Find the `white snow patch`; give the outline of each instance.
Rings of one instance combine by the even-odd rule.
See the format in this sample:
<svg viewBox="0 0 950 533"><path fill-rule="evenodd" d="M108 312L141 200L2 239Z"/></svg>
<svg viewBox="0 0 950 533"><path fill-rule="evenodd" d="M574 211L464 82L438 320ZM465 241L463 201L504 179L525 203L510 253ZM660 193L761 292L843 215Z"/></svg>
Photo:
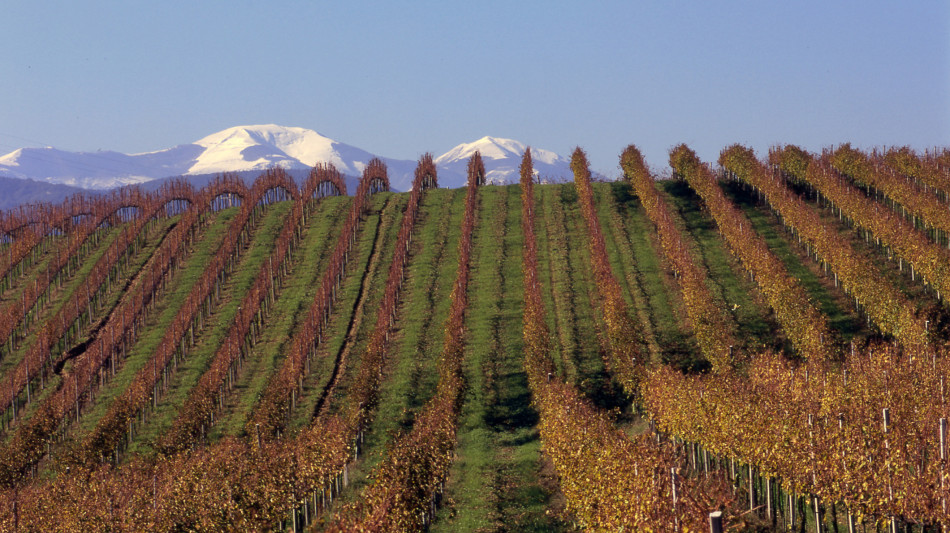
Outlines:
<svg viewBox="0 0 950 533"><path fill-rule="evenodd" d="M353 178L360 176L374 154L353 146L337 142L311 129L265 124L237 126L217 132L193 142L157 151L129 154L110 151L90 152L69 152L51 148L22 148L0 157L0 175L32 179L93 189L105 189L172 176L203 175L225 172L258 171L274 166L290 169L308 169L319 163L331 163L342 173ZM435 159L440 187L464 187L468 160L476 150L481 152L489 181L496 183L517 183L521 158L527 146L516 140L487 136L470 143L461 144ZM536 172L542 179L570 179L569 161L553 152L532 147L532 156ZM416 161L382 158L387 165L392 189L407 192L411 187Z"/></svg>

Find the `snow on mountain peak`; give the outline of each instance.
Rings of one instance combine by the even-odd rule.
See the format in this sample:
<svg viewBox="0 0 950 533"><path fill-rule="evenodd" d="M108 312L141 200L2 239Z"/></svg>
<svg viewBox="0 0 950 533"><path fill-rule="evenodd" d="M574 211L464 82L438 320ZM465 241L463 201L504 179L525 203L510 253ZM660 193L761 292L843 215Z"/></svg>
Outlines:
<svg viewBox="0 0 950 533"><path fill-rule="evenodd" d="M504 159L514 156L521 157L525 149L525 145L517 141L506 139L495 138L490 136L486 136L471 143L464 143L457 146L445 154L435 160L435 164L445 163L462 159L467 159L478 150L483 159Z"/></svg>
<svg viewBox="0 0 950 533"><path fill-rule="evenodd" d="M486 136L471 143L462 143L434 160L440 172L440 182L443 186L456 187L464 185L464 177L467 173L467 164L470 157L477 151L481 154L486 170L486 179L491 183L514 183L518 181L520 164L527 145L517 140ZM568 160L551 151L531 147L532 161L537 175L552 180L572 177ZM452 180L443 180L442 171L452 176Z"/></svg>
<svg viewBox="0 0 950 533"><path fill-rule="evenodd" d="M261 171L275 165L290 170L306 170L319 163L331 163L343 174L355 179L375 155L359 148L337 142L310 129L264 124L231 127L209 135L194 142L152 152L129 154L110 151L88 152L69 152L51 148L22 148L0 157L0 175L73 185L89 189L107 189L127 184L174 176L203 175L230 172ZM470 143L461 144L435 159L439 172L439 184L444 187L464 187L468 160L476 150L482 154L488 181L495 183L517 183L520 163L526 145L516 140L487 136ZM532 147L532 154L536 172L540 177L554 180L571 177L567 160L550 151ZM409 190L417 161L382 158L389 168L390 181L394 190Z"/></svg>
<svg viewBox="0 0 950 533"><path fill-rule="evenodd" d="M348 169L333 149L334 141L311 130L297 127L285 127L269 124L267 125L241 126L229 128L215 133L198 140L194 144L204 149L189 169L189 174L201 174L228 171L259 170L276 165L286 168L311 167L318 162L327 161Z"/></svg>
<svg viewBox="0 0 950 533"><path fill-rule="evenodd" d="M7 166L20 166L20 162L19 160L23 154L24 149L20 148L10 153L0 157L0 165Z"/></svg>
<svg viewBox="0 0 950 533"><path fill-rule="evenodd" d="M489 136L485 136L471 143L460 144L434 161L437 165L444 164L463 159L467 160L475 151L479 151L483 159L489 159L498 160L514 158L520 160L528 146L521 142L516 140ZM552 165L569 164L567 160L555 153L547 150L531 147L532 162Z"/></svg>
<svg viewBox="0 0 950 533"><path fill-rule="evenodd" d="M315 151L328 151L334 141L312 130L298 127L284 127L272 124L251 126L239 126L226 129L202 138L194 143L205 148L239 148L243 146L269 145L279 149L288 155L306 164L312 164L307 161L316 155Z"/></svg>

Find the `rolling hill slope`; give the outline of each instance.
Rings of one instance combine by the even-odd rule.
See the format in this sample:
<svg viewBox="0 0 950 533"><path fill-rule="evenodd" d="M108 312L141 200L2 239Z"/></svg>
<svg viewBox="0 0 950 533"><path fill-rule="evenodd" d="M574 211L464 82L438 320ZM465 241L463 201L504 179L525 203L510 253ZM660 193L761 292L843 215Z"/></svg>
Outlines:
<svg viewBox="0 0 950 533"><path fill-rule="evenodd" d="M493 185L492 178L523 170L525 145L488 137L416 166L410 192L391 192L396 181L382 161L351 169L365 176L343 196L343 178L324 168L308 181L293 175L295 161L351 151L303 132L235 130L208 139L202 170L233 157L252 165L284 161L291 170L270 169L252 182L219 178L200 191L167 187L136 199L103 196L90 210L103 222L95 229L81 224L90 215L76 212L53 225L25 261L0 280L0 303L12 309L25 293L40 295L0 348L0 384L23 386L0 416L0 529L97 530L342 530L357 522L370 530L404 527L442 531L551 531L650 524L704 524L714 501L726 510L732 530L762 531L790 520L843 524L862 514L918 526L939 516L937 444L916 427L948 416L938 394L895 398L877 389L877 364L888 387L905 387L904 375L931 364L919 382L929 392L946 372L948 305L921 276L902 270L889 249L854 227L803 183L757 182L769 195L677 159L683 179L656 182L629 165L629 181L534 183L530 202L519 185ZM889 461L904 477L873 471L874 479L900 479L900 490L928 491L934 506L907 502L905 515L878 501L859 503L853 492L831 492L821 479L867 472L863 456L821 460L828 470L794 495L771 469L785 444L769 442L762 428L747 437L770 454L735 455L689 430L692 413L705 410L708 426L733 439L729 429L714 426L717 406L739 410L745 397L750 418L764 421L773 384L787 385L786 439L817 435L811 446L837 450L837 435L846 435L876 458L904 438ZM849 252L877 270L877 282L925 332L925 342L903 346L879 326L798 229L790 230L768 202L787 202ZM815 349L805 350L779 307L791 301L828 317ZM839 411L874 428L882 400L894 415L916 421L881 432L850 430ZM472 170L466 162L477 150L485 162L476 188L448 188L443 180ZM728 334L725 347L709 340L698 310L713 310ZM538 153L528 177L540 177L570 163L547 151ZM782 274L799 285L793 297L769 295L762 280ZM55 260L80 230L92 237L60 266ZM750 265L742 233L769 259L768 270ZM664 465L662 473L634 460L638 455ZM837 385L868 388L844 396ZM694 402L672 406L673 396Z"/></svg>

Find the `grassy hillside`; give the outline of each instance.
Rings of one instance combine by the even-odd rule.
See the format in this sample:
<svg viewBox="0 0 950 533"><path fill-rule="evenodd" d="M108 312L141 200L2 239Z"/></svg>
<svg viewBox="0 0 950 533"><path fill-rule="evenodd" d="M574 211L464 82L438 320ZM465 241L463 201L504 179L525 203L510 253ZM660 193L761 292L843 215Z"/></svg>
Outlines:
<svg viewBox="0 0 950 533"><path fill-rule="evenodd" d="M464 376L466 385L452 465L441 491L431 529L438 531L565 531L578 526L567 509L555 472L542 446L523 359L524 295L522 268L521 189L517 186L487 186L479 189L479 211L474 231L465 325ZM137 415L124 447L108 459L119 466L160 458L158 442L179 416L182 406L217 352L293 209L292 201L267 204L246 228L232 228L239 207L206 213L191 244L180 257L117 358L99 371L95 387L77 393L76 416L67 416L51 438L48 456L28 473L47 479L63 478L70 449L89 435L140 372L168 373L149 408ZM316 529L330 521L339 499L353 503L398 435L408 432L439 384L439 360L458 262L465 189L432 189L423 193L398 306L380 377L377 406L350 451L354 456L342 477L332 480L334 504L316 521ZM535 192L539 269L553 358L558 374L606 413L628 436L647 431L647 421L609 372L603 311L595 283L584 220L573 183L536 186ZM409 193L372 194L358 224L325 331L295 391L280 444L351 410L346 402L357 381L383 295ZM263 392L305 324L309 307L329 266L353 201L350 196L313 199L313 212L297 230L296 244L286 258L286 274L254 326L255 337L220 403L202 446L213 448L228 441L257 446L250 422ZM593 183L595 210L607 246L607 256L651 364L697 373L709 370L687 318L686 300L643 205L628 183ZM657 184L694 263L707 275L711 298L727 315L744 352L794 352L755 282L732 253L699 196L684 181L672 180ZM855 308L854 302L753 192L730 182L723 189L794 278L798 279L844 343L862 345L879 334ZM50 319L82 284L90 269L122 227L101 229L76 258L76 268L54 281L0 357L0 383L4 383ZM153 354L229 232L243 230L248 238L234 254L206 313L187 337L182 353L168 369L154 368ZM128 254L95 310L76 324L79 343L106 319L180 218L158 218L144 229L141 244ZM827 210L814 207L824 221L886 272L888 280L943 328L941 305L922 284L894 268L885 255ZM60 386L75 362L68 358L60 366L47 368L18 411L16 423L8 412L3 440L8 441ZM35 282L64 238L51 236L1 287L0 306L15 301L24 288ZM328 492L310 495L321 507L328 502Z"/></svg>

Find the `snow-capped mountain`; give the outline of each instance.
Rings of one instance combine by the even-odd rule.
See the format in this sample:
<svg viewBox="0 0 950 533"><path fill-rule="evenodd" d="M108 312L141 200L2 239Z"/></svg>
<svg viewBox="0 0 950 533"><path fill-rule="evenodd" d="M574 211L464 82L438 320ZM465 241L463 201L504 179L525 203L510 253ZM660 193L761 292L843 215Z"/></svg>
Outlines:
<svg viewBox="0 0 950 533"><path fill-rule="evenodd" d="M189 156L188 147L184 146L156 153L132 155L111 151L83 152L69 152L50 147L40 148L22 148L0 158L0 176L29 179L55 184L61 184L88 189L106 189L143 182L159 177L183 174L189 168L182 160L193 159L194 155Z"/></svg>
<svg viewBox="0 0 950 533"><path fill-rule="evenodd" d="M0 158L0 176L23 178L96 190L101 190L173 176L204 176L224 172L249 172L260 171L276 165L292 171L304 171L321 162L329 162L348 177L356 178L375 155L362 149L333 140L309 129L274 125L255 125L228 128L193 142L158 151L127 155L116 151L71 152L50 148L22 148ZM514 140L485 137L472 143L461 144L435 160L439 171L439 182L442 187L459 187L464 185L468 159L475 150L480 150L486 167L488 181L495 183L517 182L520 160L526 145ZM542 179L570 176L567 160L547 150L531 149L536 172ZM416 161L380 157L388 166L391 185L395 191L410 190Z"/></svg>
<svg viewBox="0 0 950 533"><path fill-rule="evenodd" d="M344 174L360 175L368 162L375 156L368 152L352 146L337 142L312 130L296 127L284 127L273 125L233 127L210 135L193 143L203 149L185 174L206 174L229 171L263 170L276 165L288 169L300 168L308 169L320 162L331 163Z"/></svg>
<svg viewBox="0 0 950 533"><path fill-rule="evenodd" d="M91 189L105 189L169 176L213 174L223 172L258 171L277 165L287 169L309 169L318 162L331 162L344 174L358 176L373 155L361 149L338 142L307 129L269 125L230 127L194 142L159 151L131 155L111 151L89 152L67 152L53 148L23 148L0 158L0 175L41 180L51 183L60 183Z"/></svg>
<svg viewBox="0 0 950 533"><path fill-rule="evenodd" d="M520 164L527 146L519 141L486 136L472 143L461 144L435 159L435 163L439 172L439 184L444 187L459 187L464 185L469 158L478 150L481 154L486 173L486 182L498 184L519 182L520 176ZM554 181L572 177L569 160L551 151L531 147L531 154L535 175L543 181ZM455 184L456 176L460 176L461 181Z"/></svg>

